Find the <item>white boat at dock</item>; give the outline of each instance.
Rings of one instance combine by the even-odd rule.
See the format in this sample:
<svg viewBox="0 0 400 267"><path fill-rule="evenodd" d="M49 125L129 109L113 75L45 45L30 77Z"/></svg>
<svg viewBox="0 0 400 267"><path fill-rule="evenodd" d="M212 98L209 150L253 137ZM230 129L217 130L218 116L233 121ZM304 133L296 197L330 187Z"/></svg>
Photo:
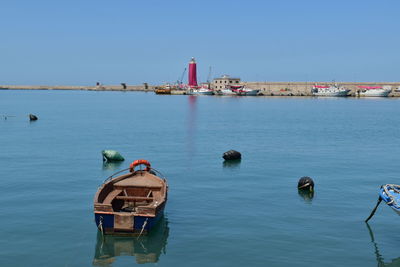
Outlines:
<svg viewBox="0 0 400 267"><path fill-rule="evenodd" d="M214 91L210 89L206 88L191 88L186 91L187 96L188 95L213 95L214 93Z"/></svg>
<svg viewBox="0 0 400 267"><path fill-rule="evenodd" d="M386 97L390 94L391 90L391 86L382 86L384 87L378 86L358 86L359 90L357 90L357 95L361 97Z"/></svg>
<svg viewBox="0 0 400 267"><path fill-rule="evenodd" d="M257 96L260 91L259 89L252 89L243 87L241 88L235 90L235 91L237 95L242 96Z"/></svg>
<svg viewBox="0 0 400 267"><path fill-rule="evenodd" d="M238 94L237 93L231 89L229 88L225 88L227 89L223 89L217 90L217 94L220 95L234 96Z"/></svg>
<svg viewBox="0 0 400 267"><path fill-rule="evenodd" d="M252 89L246 88L243 86L237 86L229 85L224 89L220 89L216 91L218 95L240 96L257 96L260 90L256 89Z"/></svg>
<svg viewBox="0 0 400 267"><path fill-rule="evenodd" d="M341 87L335 84L335 85L328 86L316 85L313 86L312 91L311 91L314 96L318 96L337 97L343 97L347 96L350 91L350 90L343 87Z"/></svg>

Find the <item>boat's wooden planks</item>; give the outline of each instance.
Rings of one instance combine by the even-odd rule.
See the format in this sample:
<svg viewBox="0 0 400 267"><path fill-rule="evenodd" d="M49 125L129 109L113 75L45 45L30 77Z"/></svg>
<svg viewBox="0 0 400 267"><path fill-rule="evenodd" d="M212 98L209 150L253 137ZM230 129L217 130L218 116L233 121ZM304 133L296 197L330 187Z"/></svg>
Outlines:
<svg viewBox="0 0 400 267"><path fill-rule="evenodd" d="M105 204L110 204L114 198L120 194L123 190L121 189L117 189L108 194L104 201L102 202Z"/></svg>
<svg viewBox="0 0 400 267"><path fill-rule="evenodd" d="M146 197L130 196L118 196L114 197L117 199L128 200L154 200L154 198L152 197Z"/></svg>

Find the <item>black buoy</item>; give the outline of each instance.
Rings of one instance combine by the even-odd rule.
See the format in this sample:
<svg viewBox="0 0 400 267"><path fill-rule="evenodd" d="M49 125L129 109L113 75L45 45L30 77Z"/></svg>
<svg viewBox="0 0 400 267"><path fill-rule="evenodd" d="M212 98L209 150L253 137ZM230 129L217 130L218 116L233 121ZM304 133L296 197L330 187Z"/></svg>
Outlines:
<svg viewBox="0 0 400 267"><path fill-rule="evenodd" d="M303 177L301 177L298 182L298 189L312 191L314 190L314 182L311 177L305 176Z"/></svg>
<svg viewBox="0 0 400 267"><path fill-rule="evenodd" d="M241 158L241 153L237 151L233 150L228 150L230 151L225 152L222 157L226 160L240 160Z"/></svg>
<svg viewBox="0 0 400 267"><path fill-rule="evenodd" d="M38 117L32 114L29 114L29 117L30 121L34 121L38 120Z"/></svg>

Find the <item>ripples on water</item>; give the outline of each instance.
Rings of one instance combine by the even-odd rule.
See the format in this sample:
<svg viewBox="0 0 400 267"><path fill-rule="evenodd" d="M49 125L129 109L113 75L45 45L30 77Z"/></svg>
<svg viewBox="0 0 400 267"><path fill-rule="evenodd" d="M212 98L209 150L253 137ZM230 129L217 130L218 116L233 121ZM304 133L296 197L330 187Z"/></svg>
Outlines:
<svg viewBox="0 0 400 267"><path fill-rule="evenodd" d="M0 266L130 266L140 263L156 264L160 266L322 266L373 266L387 264L398 265L400 238L397 234L400 218L382 204L368 226L363 222L375 204L380 184L398 182L399 130L398 99L327 99L308 98L160 96L149 93L41 91L0 91L0 114L15 116L0 120L0 138L2 151L0 156L2 219L2 238L0 242ZM168 177L170 190L165 219L151 236L136 238L99 237L93 219L93 197L98 186L112 173L128 166L131 160L144 157ZM127 160L119 165L102 163L101 154L102 149L117 149ZM297 180L303 176L311 176L316 184L314 195L298 193ZM240 151L243 157L240 162L224 163L221 155L230 148ZM39 121L28 123L28 113L38 114Z"/></svg>

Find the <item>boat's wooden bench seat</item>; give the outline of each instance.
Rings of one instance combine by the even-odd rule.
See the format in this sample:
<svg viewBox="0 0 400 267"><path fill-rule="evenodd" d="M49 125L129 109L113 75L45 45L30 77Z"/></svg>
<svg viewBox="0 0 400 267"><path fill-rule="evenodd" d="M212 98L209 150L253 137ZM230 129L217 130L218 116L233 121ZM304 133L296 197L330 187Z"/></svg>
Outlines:
<svg viewBox="0 0 400 267"><path fill-rule="evenodd" d="M108 195L103 202L103 204L111 204L112 200L122 192L124 190L118 189L115 190L108 194Z"/></svg>
<svg viewBox="0 0 400 267"><path fill-rule="evenodd" d="M116 196L116 199L129 200L152 200L155 198L151 197L145 197L129 196Z"/></svg>
<svg viewBox="0 0 400 267"><path fill-rule="evenodd" d="M157 189L161 189L162 187L163 186L153 185L125 185L121 186L117 184L113 185L117 188L140 188Z"/></svg>
<svg viewBox="0 0 400 267"><path fill-rule="evenodd" d="M154 178L153 175L146 173L146 175L142 176L140 175L136 175L132 177L118 181L114 184L114 188L119 189L128 189L132 188L145 189L157 190L156 189L160 190L164 187L161 181L159 181L159 178Z"/></svg>

